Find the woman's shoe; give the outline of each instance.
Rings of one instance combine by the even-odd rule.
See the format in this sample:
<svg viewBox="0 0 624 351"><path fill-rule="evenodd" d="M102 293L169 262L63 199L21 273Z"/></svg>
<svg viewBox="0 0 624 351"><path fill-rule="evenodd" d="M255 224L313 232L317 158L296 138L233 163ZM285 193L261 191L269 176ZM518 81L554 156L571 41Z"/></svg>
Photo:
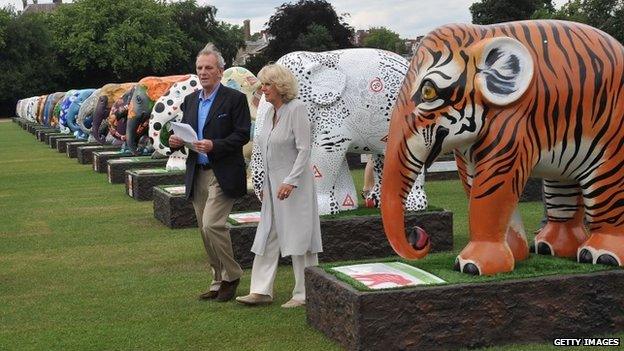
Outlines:
<svg viewBox="0 0 624 351"><path fill-rule="evenodd" d="M285 303L280 306L283 308L293 308L306 305L305 304L305 301L298 300L294 299L291 299Z"/></svg>
<svg viewBox="0 0 624 351"><path fill-rule="evenodd" d="M251 306L267 305L272 303L272 298L270 295L266 295L254 293L250 293L249 295L236 297L236 301L243 304Z"/></svg>

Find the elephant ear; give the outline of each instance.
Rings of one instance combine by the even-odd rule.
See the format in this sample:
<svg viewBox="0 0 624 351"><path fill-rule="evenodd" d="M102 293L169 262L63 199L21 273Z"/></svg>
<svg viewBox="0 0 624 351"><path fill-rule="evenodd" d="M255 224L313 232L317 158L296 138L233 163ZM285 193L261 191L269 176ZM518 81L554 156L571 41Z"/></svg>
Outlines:
<svg viewBox="0 0 624 351"><path fill-rule="evenodd" d="M478 85L482 94L487 101L493 104L501 106L510 104L518 100L526 91L530 85L534 71L534 64L533 59L525 46L517 40L509 37L496 37L488 40L483 46L482 52L478 64L479 72L477 76Z"/></svg>
<svg viewBox="0 0 624 351"><path fill-rule="evenodd" d="M308 72L308 78L310 93L310 99L316 104L325 106L330 105L336 102L345 90L346 84L346 75L337 69L333 68L329 68L317 62L313 62L305 67L305 72Z"/></svg>

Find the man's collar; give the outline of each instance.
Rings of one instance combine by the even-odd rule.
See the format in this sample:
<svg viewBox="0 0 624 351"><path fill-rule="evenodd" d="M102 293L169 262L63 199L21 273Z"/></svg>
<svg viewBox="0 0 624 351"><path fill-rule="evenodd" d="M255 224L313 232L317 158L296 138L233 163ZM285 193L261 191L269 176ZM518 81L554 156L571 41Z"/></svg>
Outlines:
<svg viewBox="0 0 624 351"><path fill-rule="evenodd" d="M206 96L205 98L205 90L202 89L199 95L199 99L203 101L205 100L210 101L214 100L214 98L221 85L219 82L207 98Z"/></svg>

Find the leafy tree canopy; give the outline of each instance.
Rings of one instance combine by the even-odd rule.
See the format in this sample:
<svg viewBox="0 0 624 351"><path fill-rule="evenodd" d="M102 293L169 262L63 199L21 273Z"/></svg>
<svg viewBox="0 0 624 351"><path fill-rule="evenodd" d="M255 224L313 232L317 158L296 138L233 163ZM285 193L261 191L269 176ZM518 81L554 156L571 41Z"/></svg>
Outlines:
<svg viewBox="0 0 624 351"><path fill-rule="evenodd" d="M551 0L481 0L472 4L469 9L472 15L472 23L484 25L505 22L530 19L535 12L545 8L550 11L555 10Z"/></svg>
<svg viewBox="0 0 624 351"><path fill-rule="evenodd" d="M282 4L274 15L270 17L267 27L269 35L273 37L265 51L266 58L273 61L290 52L300 50L311 50L318 51L323 49L310 47L315 43L324 47L339 48L346 48L351 47L351 39L353 35L353 30L344 20L344 15L338 16L331 4L324 0L300 0L295 4ZM328 41L327 34L333 42ZM323 26L325 31L319 28Z"/></svg>
<svg viewBox="0 0 624 351"><path fill-rule="evenodd" d="M398 33L392 31L384 27L375 27L377 28L372 28L368 31L368 35L364 38L363 42L363 46L366 47L376 48L395 52L399 54L402 54L406 52L406 48L404 42L400 37Z"/></svg>

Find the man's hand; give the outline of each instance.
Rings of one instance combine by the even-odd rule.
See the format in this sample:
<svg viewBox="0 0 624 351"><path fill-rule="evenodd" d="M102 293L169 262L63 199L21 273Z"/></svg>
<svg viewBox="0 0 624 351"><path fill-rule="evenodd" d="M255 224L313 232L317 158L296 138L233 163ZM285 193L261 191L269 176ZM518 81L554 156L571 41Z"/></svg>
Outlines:
<svg viewBox="0 0 624 351"><path fill-rule="evenodd" d="M172 148L179 148L183 146L184 144L183 140L175 135L173 133L169 138L169 146Z"/></svg>
<svg viewBox="0 0 624 351"><path fill-rule="evenodd" d="M193 143L194 148L199 152L207 154L208 153L213 149L213 142L210 140L206 139L202 139Z"/></svg>
<svg viewBox="0 0 624 351"><path fill-rule="evenodd" d="M279 200L283 200L289 197L289 196L294 188L294 186L289 184L282 183L279 188L277 196Z"/></svg>

